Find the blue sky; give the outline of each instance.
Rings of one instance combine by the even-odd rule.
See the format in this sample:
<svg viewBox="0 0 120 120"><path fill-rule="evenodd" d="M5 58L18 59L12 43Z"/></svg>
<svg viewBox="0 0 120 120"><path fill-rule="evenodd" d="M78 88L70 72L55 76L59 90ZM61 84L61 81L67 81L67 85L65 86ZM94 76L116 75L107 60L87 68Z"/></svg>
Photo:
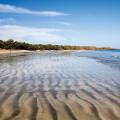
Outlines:
<svg viewBox="0 0 120 120"><path fill-rule="evenodd" d="M32 43L53 44L59 44L82 45L94 45L99 47L104 46L108 46L113 47L120 48L120 0L0 0L0 39L2 39L6 40L10 38L12 38L19 41L24 41Z"/></svg>

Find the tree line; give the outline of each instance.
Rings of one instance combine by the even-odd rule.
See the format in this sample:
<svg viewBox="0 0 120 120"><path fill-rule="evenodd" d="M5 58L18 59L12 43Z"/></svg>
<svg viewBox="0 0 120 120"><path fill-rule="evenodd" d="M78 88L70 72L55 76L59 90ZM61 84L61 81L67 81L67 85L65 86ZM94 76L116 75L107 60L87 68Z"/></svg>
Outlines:
<svg viewBox="0 0 120 120"><path fill-rule="evenodd" d="M113 50L113 48L108 47L104 47L100 48L93 46L79 46L65 45L57 45L45 44L47 45L39 44L32 44L24 42L21 42L15 41L11 39L6 41L0 40L0 49L9 49L24 50Z"/></svg>

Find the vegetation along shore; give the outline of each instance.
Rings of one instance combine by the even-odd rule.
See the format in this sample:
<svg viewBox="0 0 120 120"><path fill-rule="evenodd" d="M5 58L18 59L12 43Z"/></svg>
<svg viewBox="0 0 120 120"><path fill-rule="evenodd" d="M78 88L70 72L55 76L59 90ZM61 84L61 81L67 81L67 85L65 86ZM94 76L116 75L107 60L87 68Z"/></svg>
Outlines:
<svg viewBox="0 0 120 120"><path fill-rule="evenodd" d="M8 49L23 50L114 50L114 48L108 47L103 47L89 46L80 46L66 45L58 45L44 44L46 45L40 44L32 44L24 42L21 42L15 41L11 39L6 41L0 40L0 49Z"/></svg>

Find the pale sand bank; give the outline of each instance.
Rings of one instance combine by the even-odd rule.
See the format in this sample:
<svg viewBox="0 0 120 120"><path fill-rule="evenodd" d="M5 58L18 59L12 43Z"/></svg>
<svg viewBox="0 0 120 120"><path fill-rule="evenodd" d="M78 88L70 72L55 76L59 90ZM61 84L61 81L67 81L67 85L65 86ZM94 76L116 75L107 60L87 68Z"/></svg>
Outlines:
<svg viewBox="0 0 120 120"><path fill-rule="evenodd" d="M17 53L15 54L20 53L26 53L35 52L40 53L38 52L43 53L48 53L52 52L61 53L66 53L80 51L78 52L88 51L86 50L41 50L43 51L39 50L34 51L24 50L8 50L0 49L0 54L10 54L11 53L12 54Z"/></svg>
<svg viewBox="0 0 120 120"><path fill-rule="evenodd" d="M32 51L24 50L1 50L0 48L0 54L4 54L15 53L22 53L26 52L30 52Z"/></svg>

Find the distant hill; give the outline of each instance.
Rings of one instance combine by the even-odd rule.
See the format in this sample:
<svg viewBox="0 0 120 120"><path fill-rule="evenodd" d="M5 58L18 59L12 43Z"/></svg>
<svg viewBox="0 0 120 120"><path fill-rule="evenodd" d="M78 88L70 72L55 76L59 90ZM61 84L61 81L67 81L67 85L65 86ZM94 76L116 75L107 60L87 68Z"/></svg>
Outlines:
<svg viewBox="0 0 120 120"><path fill-rule="evenodd" d="M12 49L27 50L115 50L114 48L108 47L101 47L99 48L95 46L79 46L65 45L53 45L49 44L45 45L41 44L30 44L25 42L21 42L15 41L11 39L6 41L0 40L0 49Z"/></svg>

